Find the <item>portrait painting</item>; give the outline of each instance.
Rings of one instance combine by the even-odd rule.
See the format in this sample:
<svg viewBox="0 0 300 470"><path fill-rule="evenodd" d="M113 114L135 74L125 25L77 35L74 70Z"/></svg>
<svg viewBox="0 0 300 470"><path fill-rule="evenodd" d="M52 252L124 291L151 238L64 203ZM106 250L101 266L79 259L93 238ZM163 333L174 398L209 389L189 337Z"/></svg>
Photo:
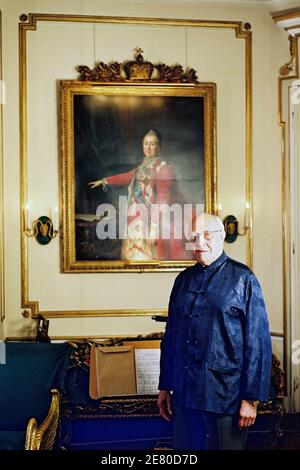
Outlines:
<svg viewBox="0 0 300 470"><path fill-rule="evenodd" d="M180 269L192 263L192 254L189 244L193 218L197 212L214 211L216 197L215 84L180 85L126 84L93 84L74 81L62 81L61 86L61 127L62 135L61 148L63 227L63 271L79 272L144 270L153 271Z"/></svg>

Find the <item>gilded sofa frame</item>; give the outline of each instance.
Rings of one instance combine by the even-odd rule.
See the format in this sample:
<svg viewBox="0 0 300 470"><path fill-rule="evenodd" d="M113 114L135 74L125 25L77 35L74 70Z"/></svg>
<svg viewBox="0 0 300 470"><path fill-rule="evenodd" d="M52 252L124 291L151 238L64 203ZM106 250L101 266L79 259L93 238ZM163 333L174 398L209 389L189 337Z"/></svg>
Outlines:
<svg viewBox="0 0 300 470"><path fill-rule="evenodd" d="M55 438L59 420L59 409L60 395L58 389L52 389L51 392L52 395L50 408L47 416L39 427L35 418L31 418L28 423L26 431L25 450L52 450L54 443Z"/></svg>

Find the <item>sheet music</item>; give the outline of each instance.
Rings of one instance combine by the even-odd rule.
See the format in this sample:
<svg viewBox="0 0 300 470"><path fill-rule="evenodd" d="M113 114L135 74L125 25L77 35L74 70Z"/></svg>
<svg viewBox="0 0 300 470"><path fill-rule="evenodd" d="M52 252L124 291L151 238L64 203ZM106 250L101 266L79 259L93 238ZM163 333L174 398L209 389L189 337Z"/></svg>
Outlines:
<svg viewBox="0 0 300 470"><path fill-rule="evenodd" d="M160 359L160 349L136 349L135 352L136 376L137 394L157 394L158 392L159 369Z"/></svg>

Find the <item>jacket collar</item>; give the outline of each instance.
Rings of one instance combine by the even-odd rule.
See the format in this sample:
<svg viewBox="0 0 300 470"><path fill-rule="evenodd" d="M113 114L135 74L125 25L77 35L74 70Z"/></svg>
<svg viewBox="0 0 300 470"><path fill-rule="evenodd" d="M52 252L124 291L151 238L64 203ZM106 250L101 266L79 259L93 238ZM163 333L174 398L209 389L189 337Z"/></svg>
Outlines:
<svg viewBox="0 0 300 470"><path fill-rule="evenodd" d="M227 259L228 258L225 252L223 251L222 253L214 262L207 266L204 265L204 266L197 262L194 266L194 268L196 272L213 271L217 269L220 265L224 263Z"/></svg>

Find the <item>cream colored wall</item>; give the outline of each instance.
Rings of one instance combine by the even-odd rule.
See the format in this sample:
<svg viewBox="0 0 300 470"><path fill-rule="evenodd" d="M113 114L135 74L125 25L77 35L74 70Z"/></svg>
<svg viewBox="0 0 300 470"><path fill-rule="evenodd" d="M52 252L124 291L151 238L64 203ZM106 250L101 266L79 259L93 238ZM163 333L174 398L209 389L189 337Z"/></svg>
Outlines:
<svg viewBox="0 0 300 470"><path fill-rule="evenodd" d="M253 122L253 185L254 207L254 226L253 230L254 246L254 270L261 282L266 299L271 322L272 332L282 332L283 328L282 318L283 314L283 295L282 284L283 280L282 265L282 239L281 235L282 219L282 204L281 200L282 192L281 145L281 132L278 123L278 74L280 66L287 62L289 58L287 35L274 24L270 17L266 29L260 37L253 33ZM258 47L263 43L266 49Z"/></svg>
<svg viewBox="0 0 300 470"><path fill-rule="evenodd" d="M76 79L74 67L79 64L93 65L96 60L110 61L128 59L137 45L143 48L145 58L170 64L176 62L195 68L201 81L213 81L217 83L218 192L224 215L232 213L242 219L245 200L245 111L244 39L235 39L234 30L138 26L39 22L37 31L27 32L28 52L28 157L29 201L33 216L38 216L58 204L59 185L58 176L56 85L57 79ZM192 2L177 3L73 1L33 1L25 0L21 2L4 0L3 12L4 56L4 77L7 83L7 106L4 113L5 197L6 309L6 336L26 336L34 333L35 322L22 318L20 300L19 171L18 94L18 16L29 12L184 18L246 21L252 23L253 37L253 124L254 149L253 162L254 188L254 270L261 282L265 295L273 332L282 332L282 286L280 220L281 216L280 130L277 124L277 73L280 65L287 60L288 46L264 7L248 7L202 6ZM59 274L59 244L57 238L45 247L39 246L33 239L29 239L29 300L40 300L40 310L99 309L152 309L166 308L171 287L177 273L111 274ZM81 336L149 333L163 328L148 317L124 317L51 319L50 333L54 336ZM245 238L240 237L235 244L226 246L227 254L246 263Z"/></svg>
<svg viewBox="0 0 300 470"><path fill-rule="evenodd" d="M299 280L300 270L300 232L299 228L300 216L300 166L299 162L300 150L300 138L299 134L300 124L300 107L299 102L300 80L294 80L294 86L290 90L290 101L295 93L299 100L294 103L290 102L290 124L288 128L291 143L290 150L290 159L292 168L294 168L294 174L291 173L291 211L292 239L294 250L290 250L291 262L291 279L292 283L291 294L291 309L290 338L292 354L292 360L290 365L291 371L292 410L300 411L300 391L299 387L300 373L300 320L299 316L300 306ZM298 47L300 42L298 38Z"/></svg>
<svg viewBox="0 0 300 470"><path fill-rule="evenodd" d="M3 197L3 157L2 146L3 142L2 119L2 111L4 98L3 94L5 94L2 87L0 90L0 341L4 336L4 248L3 244L4 240L4 226ZM1 79L0 86L2 85L2 45L2 0L0 3L0 81Z"/></svg>
<svg viewBox="0 0 300 470"><path fill-rule="evenodd" d="M283 360L284 362L283 353L283 338L281 337L272 337L272 350L279 360L281 364L281 367L283 367Z"/></svg>
<svg viewBox="0 0 300 470"><path fill-rule="evenodd" d="M295 408L298 412L300 409L300 391L299 387L300 377L300 346L299 342L300 338L300 319L299 315L300 307L300 294L299 289L297 289L296 308L293 315L293 319L291 325L291 329L293 332L293 339L297 341L292 344L294 354L296 349L298 353L296 358L297 360L292 361L293 365L293 380L295 395L294 393ZM297 225L297 232L298 236L296 254L298 251L297 264L298 269L296 277L297 282L296 286L299 287L300 269L300 232L299 228L300 214L300 166L299 162L300 150L300 138L299 134L300 126L300 103L296 106L295 127L295 158L297 162L296 166L297 170L296 176L297 186L297 199L294 204L297 204L297 216L295 222ZM298 48L300 43L298 38ZM300 50L299 52L299 59L300 57ZM298 85L300 85L300 81Z"/></svg>
<svg viewBox="0 0 300 470"><path fill-rule="evenodd" d="M201 32L188 28L176 28L149 26L124 25L54 24L48 23L39 25L37 32L28 36L28 148L29 204L32 209L31 214L33 218L46 211L50 203L38 198L45 191L53 205L58 204L58 187L52 183L57 180L57 160L52 157L57 154L56 101L56 77L75 77L74 64L82 63L93 64L98 56L107 63L112 56L117 60L124 60L124 50L131 56L135 44L140 44L147 53L147 58L156 63L162 57L164 62L173 64L176 60L181 64L189 63L199 72L199 78L203 81L218 81L218 122L221 122L218 134L218 153L220 163L226 160L226 166L229 174L227 183L232 187L237 180L236 191L239 196L238 205L242 207L245 202L243 193L245 188L244 165L236 167L235 161L239 160L245 146L245 127L242 123L245 114L244 105L244 70L243 63L244 41L236 39L233 31L218 31L208 30ZM174 275L158 274L129 275L119 274L97 274L81 275L75 274L59 275L59 252L57 239L48 247L38 246L32 238L29 243L30 299L40 299L40 310L78 309L165 308ZM244 240L240 239L234 247L237 257L245 262ZM41 282L46 265L54 291L50 297L48 286ZM44 48L40 45L47 42L47 58L50 63L57 63L53 69L43 68L44 56ZM232 54L237 58L231 63L232 83L222 71L231 60ZM220 43L227 43L217 66L211 58L217 55ZM194 45L210 43L213 53L211 57L204 48L199 51ZM57 52L63 33L65 54L60 59L57 58ZM112 296L112 283L120 292L121 296ZM47 109L48 121L43 118L45 112L44 105L45 101L50 103ZM169 43L178 45L175 52L169 49ZM227 115L231 115L230 126L226 125ZM119 46L118 37L122 37L122 50ZM101 303L99 304L99 289L101 289ZM186 50L189 51L190 58L186 58ZM240 133L236 134L236 129L241 129ZM45 147L45 140L50 143ZM48 122L54 123L50 128ZM226 195L226 187L222 192Z"/></svg>

